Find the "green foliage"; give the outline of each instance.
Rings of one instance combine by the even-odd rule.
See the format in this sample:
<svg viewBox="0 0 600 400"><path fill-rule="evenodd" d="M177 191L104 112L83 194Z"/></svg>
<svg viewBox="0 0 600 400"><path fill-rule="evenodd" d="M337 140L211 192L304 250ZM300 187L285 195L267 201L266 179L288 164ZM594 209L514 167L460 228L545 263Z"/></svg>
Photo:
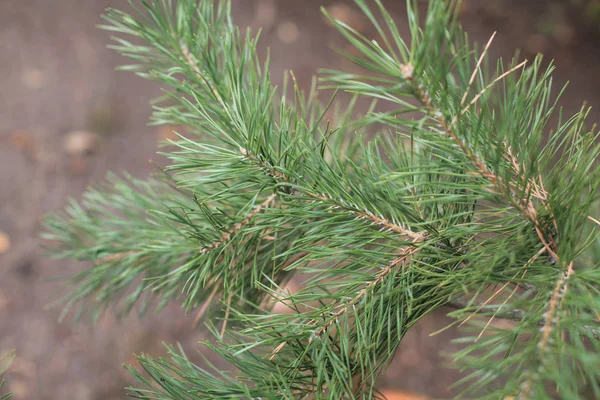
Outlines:
<svg viewBox="0 0 600 400"><path fill-rule="evenodd" d="M294 83L279 90L270 83L268 61L260 62L256 49L258 35L240 32L231 22L229 1L145 0L134 15L109 9L105 28L119 33L114 48L137 63L122 68L162 84L168 91L154 106L153 123L187 125L191 133L169 144L176 147L164 153L172 161L163 173L148 181L110 176L107 185L87 191L82 200L47 218L45 235L49 251L56 257L90 261L94 265L73 277L65 311L77 304L79 316L89 308L93 317L115 302L124 314L139 304L142 312L154 296L160 306L177 299L186 310L223 320L221 329L211 326L216 340L205 345L230 363L237 372L203 369L188 360L182 349L169 347L170 359L138 357L146 375L131 370L143 387L129 390L132 397L146 399L305 399L378 398L375 379L384 371L406 332L423 316L447 304L460 308L451 314L465 325L464 347L453 357L467 372L461 389L478 398L576 398L587 389L600 396L598 303L600 248L595 214L600 178L597 134L585 124L586 110L566 119L559 110L559 124L549 131L549 122L556 109L550 73L539 58L530 63L497 64L494 75L485 68L486 51L472 46L456 20L456 7L432 0L422 25L415 5L409 2L410 38L405 39L379 1L355 0L382 37L379 44L338 21L331 21L361 55L346 55L366 71L361 74L324 70L320 79L321 86L354 94L348 107L319 104L315 87L306 97ZM364 116L356 116L353 103L361 97L379 101ZM286 294L281 287L294 275L307 277L298 293ZM291 314L272 314L269 309L276 300L292 308ZM491 322L499 318L515 320L510 329ZM123 34L142 40L142 45L123 40Z"/></svg>
<svg viewBox="0 0 600 400"><path fill-rule="evenodd" d="M6 372L15 356L14 351L11 351L0 356L0 391L4 386L5 382L2 378L2 375ZM3 395L0 392L0 400L7 400L12 397L13 393L10 392Z"/></svg>

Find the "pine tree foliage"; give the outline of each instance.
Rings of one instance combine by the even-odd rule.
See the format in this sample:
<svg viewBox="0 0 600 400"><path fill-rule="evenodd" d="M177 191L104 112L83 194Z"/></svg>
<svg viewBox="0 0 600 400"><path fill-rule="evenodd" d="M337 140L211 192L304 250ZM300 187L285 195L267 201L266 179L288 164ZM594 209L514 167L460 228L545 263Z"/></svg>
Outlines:
<svg viewBox="0 0 600 400"><path fill-rule="evenodd" d="M457 21L457 4L431 0L425 17L408 1L410 37L404 38L379 0L355 2L378 31L378 42L327 16L357 52L346 56L365 71L360 74L326 70L320 74L320 87L353 94L351 104L319 103L316 88L304 96L291 76L280 90L270 82L269 63L257 55L258 34L240 31L231 21L229 1L140 0L133 15L109 9L104 28L117 33L115 49L135 62L122 68L162 84L167 92L154 106L153 123L183 125L190 130L163 153L171 160L164 172L147 181L110 176L106 185L90 189L82 199L48 218L45 235L50 252L56 257L90 261L92 266L71 279L73 286L63 300L80 315L88 309L94 317L113 304L124 314L135 308L143 312L157 298L159 308L172 300L207 320L216 340L205 345L233 365L232 372L201 368L189 361L182 349L168 346L170 358L138 357L145 374L131 370L142 386L128 393L138 399L336 399L381 398L374 385L410 328L423 316L447 304L456 308L452 315L463 328L462 349L452 358L466 373L459 385L465 394L483 398L578 398L586 391L600 398L600 285L597 200L600 181L598 133L586 123L587 108L570 117L564 117L553 94L551 71L540 59L489 66L488 50L493 38L482 49L472 45ZM306 278L298 293L288 294L282 288L294 274ZM363 98L375 101L367 113L358 117L353 104ZM269 309L276 300L287 305L293 312L273 315ZM513 321L511 325L494 323L501 318Z"/></svg>
<svg viewBox="0 0 600 400"><path fill-rule="evenodd" d="M5 394L2 394L2 390L6 382L2 379L2 375L6 372L13 360L15 356L14 351L11 351L0 355L0 400L7 400L12 397L13 393L9 392Z"/></svg>

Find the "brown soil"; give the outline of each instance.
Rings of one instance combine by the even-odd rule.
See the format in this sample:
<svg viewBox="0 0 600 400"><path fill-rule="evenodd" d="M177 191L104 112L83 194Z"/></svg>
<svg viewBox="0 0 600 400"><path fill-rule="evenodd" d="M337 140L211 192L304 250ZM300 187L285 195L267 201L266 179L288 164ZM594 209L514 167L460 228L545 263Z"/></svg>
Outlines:
<svg viewBox="0 0 600 400"><path fill-rule="evenodd" d="M108 170L146 176L153 170L147 160L154 157L159 138L168 135L168 130L146 126L150 111L148 100L160 93L156 85L114 68L125 60L105 47L110 35L95 28L104 7L127 8L125 0L1 0L0 5L0 168L0 352L14 348L18 355L7 378L16 399L125 399L123 387L133 382L120 366L122 362L133 363L132 353L163 354L160 341L179 342L192 354L203 335L191 328L194 315L185 315L175 303L158 315L149 315L139 321L134 315L120 322L109 312L94 326L56 322L61 309L45 307L51 295L61 286L47 279L87 267L76 263L51 261L40 257L37 235L43 213L62 207L69 196L78 198L88 183L101 180ZM548 1L496 1L468 0L461 18L474 40L484 43L495 29L499 32L492 51L493 56L511 56L515 47L523 48L526 58L541 50L557 60L556 87L570 79L572 83L562 103L568 113L578 110L583 100L600 105L598 37L578 22L577 16L549 10ZM318 67L345 68L349 66L331 50L331 45L346 46L320 16L318 7L335 5L340 16L360 25L367 36L374 34L365 21L349 7L350 1L234 0L235 16L239 25L264 26L262 46L271 48L273 80L280 81L285 69L293 69L300 83L306 87ZM454 392L448 388L459 373L443 367L444 359L438 354L455 348L449 341L457 332L429 335L451 322L441 311L423 320L406 338L387 374L381 380L381 387L394 387L432 396L447 397ZM386 1L402 23L404 1ZM597 111L590 120L600 121Z"/></svg>

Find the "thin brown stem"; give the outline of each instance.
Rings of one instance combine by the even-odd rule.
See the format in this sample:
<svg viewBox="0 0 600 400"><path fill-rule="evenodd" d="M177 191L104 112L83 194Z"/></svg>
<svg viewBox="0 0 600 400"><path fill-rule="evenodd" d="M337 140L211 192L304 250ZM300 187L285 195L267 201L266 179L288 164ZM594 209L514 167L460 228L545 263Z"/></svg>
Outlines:
<svg viewBox="0 0 600 400"><path fill-rule="evenodd" d="M211 91L221 105L221 106L225 106L224 102L221 96L217 90L212 84L205 76L202 72L198 65L193 56L188 49L184 43L180 43L180 49L185 59L190 67L192 68L207 90Z"/></svg>
<svg viewBox="0 0 600 400"><path fill-rule="evenodd" d="M573 263L572 261L568 267L561 275L557 282L548 304L547 310L543 315L543 322L541 328L542 336L538 346L540 357L547 351L554 326L558 324L559 320L558 316L561 304L568 290L568 281L574 272ZM529 372L525 381L522 383L520 392L517 398L519 400L525 400L531 397L535 380L539 379L541 370L546 367L541 359L540 364L536 373Z"/></svg>
<svg viewBox="0 0 600 400"><path fill-rule="evenodd" d="M275 200L278 194L271 194L267 199L257 206L241 221L237 223L230 229L226 231L221 235L219 239L202 248L200 253L203 255L216 248L221 246L227 242L244 227L250 223L252 219L264 209L270 207Z"/></svg>
<svg viewBox="0 0 600 400"><path fill-rule="evenodd" d="M377 274L375 278L362 288L352 300L344 304L339 310L332 314L329 320L315 331L309 342L309 344L322 334L334 323L350 309L351 307L356 305L361 299L367 295L372 288L382 283L387 276L400 265L404 265L406 261L410 256L418 251L418 247L411 247L406 249L396 258Z"/></svg>
<svg viewBox="0 0 600 400"><path fill-rule="evenodd" d="M215 284L212 291L197 314L193 322L192 327L192 328L196 328L197 325L200 320L210 305L217 292L220 287L220 284Z"/></svg>
<svg viewBox="0 0 600 400"><path fill-rule="evenodd" d="M519 289L520 285L517 283L510 294L506 298L502 303L498 309L490 318L478 336L475 340L475 342L477 342L485 332L489 326L496 317L500 311L514 295L517 291ZM525 269L521 277L522 280L527 273L527 269Z"/></svg>
<svg viewBox="0 0 600 400"><path fill-rule="evenodd" d="M446 303L446 306L458 310L462 310L474 307L477 307L477 311L494 312L496 319L510 320L511 321L520 322L526 319L527 315L525 311L521 309L516 309L501 307L494 305L489 305L474 304L470 301L466 300L455 299ZM582 327L582 331L586 333L588 337L593 337L600 340L600 325L594 326L588 325ZM544 327L544 321L540 321L540 328Z"/></svg>
<svg viewBox="0 0 600 400"><path fill-rule="evenodd" d="M364 286L350 301L345 303L335 312L331 314L330 318L313 333L309 340L309 344L313 343L316 338L321 336L326 331L342 316L351 308L355 306L361 299L367 295L372 288L382 283L385 278L395 269L400 265L403 265L410 256L418 251L418 247L409 247L402 251L403 252L377 274L374 279ZM287 344L287 342L282 342L275 348L269 358L271 361ZM309 327L317 324L320 319L313 319L308 322Z"/></svg>
<svg viewBox="0 0 600 400"><path fill-rule="evenodd" d="M119 261L125 257L139 253L139 251L137 250L132 250L130 251L122 252L118 253L114 253L104 257L98 260L97 261L101 263L106 263L110 262Z"/></svg>
<svg viewBox="0 0 600 400"><path fill-rule="evenodd" d="M427 237L427 232L415 232L386 219L382 216L378 216L366 209L362 210L357 209L351 205L346 204L342 201L337 201L327 194L319 194L306 189L298 190L302 195L307 196L324 203L330 202L334 203L331 208L340 209L349 213L360 219L368 220L375 225L381 226L387 230L407 237L414 241L419 241ZM244 158L256 164L258 168L279 182L285 183L289 183L288 177L270 165L265 161L243 148L240 148L240 152Z"/></svg>

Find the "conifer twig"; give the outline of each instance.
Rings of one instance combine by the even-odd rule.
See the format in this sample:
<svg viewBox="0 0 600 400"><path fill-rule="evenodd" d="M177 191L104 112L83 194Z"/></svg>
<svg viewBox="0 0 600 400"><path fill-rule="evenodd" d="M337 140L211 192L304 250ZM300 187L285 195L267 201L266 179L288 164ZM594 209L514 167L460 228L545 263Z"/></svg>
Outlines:
<svg viewBox="0 0 600 400"><path fill-rule="evenodd" d="M466 319L461 322L459 326L462 326L482 308L486 306L489 303L503 291L511 282L511 280L509 280L499 289L480 305L478 309L472 314L469 315ZM524 264L523 269L524 267L524 272L523 276L527 272L527 268L541 256L545 252L545 248L543 246L539 251ZM516 274L510 279L514 279L518 275L518 271ZM520 285L521 284L516 284L515 291Z"/></svg>
<svg viewBox="0 0 600 400"><path fill-rule="evenodd" d="M415 83L412 66L406 65L400 67L406 80L412 84L418 98L428 111L438 122L447 136L451 138L478 169L481 175L489 179L500 195L505 187L517 198L519 193L515 193L512 185L504 183L502 179L489 171L483 160L476 156L456 134L453 130L453 126L457 122L459 115L455 116L450 124L441 111L436 109L431 99L421 86ZM574 271L572 261L556 283L556 287L550 298L547 310L544 314L544 321L541 340L538 344L539 356L541 362L549 342L553 328L558 322L558 311L568 287L568 280ZM558 265L561 261L557 253L556 241L551 235L547 237L542 227L538 212L532 202L531 198L527 198L527 200L515 203L522 215L533 223L537 235L545 250ZM533 381L539 374L530 371L522 385L518 399L523 400L528 399L532 389ZM501 79L525 64L523 62L498 77L478 94L460 114L463 115L470 106L479 99L484 92ZM550 208L545 199L540 198L543 207L547 209L551 216L553 225L557 225ZM528 178L527 183L528 187L534 187L535 183ZM516 159L511 159L512 165L518 165ZM539 191L540 197L545 191L542 187Z"/></svg>
<svg viewBox="0 0 600 400"><path fill-rule="evenodd" d="M542 356L547 350L548 345L550 342L553 326L558 325L559 319L558 314L560 311L560 306L567 292L569 279L574 274L573 263L572 261L564 272L562 272L560 277L557 281L556 286L549 301L547 310L543 315L543 323L541 327L542 337L538 345L538 349L540 354L539 359L540 363L536 372L528 371L526 380L522 384L517 399L520 400L525 400L529 399L532 393L534 382L539 378L541 370L546 367Z"/></svg>
<svg viewBox="0 0 600 400"><path fill-rule="evenodd" d="M308 345L312 344L316 338L321 336L325 331L351 308L355 306L372 288L378 285L399 265L404 265L406 259L418 251L418 247L410 247L403 250L401 254L393 260L384 268L374 276L376 277L368 283L349 301L341 305L340 309L331 315L329 319L322 325L318 329L314 331L309 340ZM287 342L285 340L276 347L269 357L270 361L286 346ZM319 322L319 319L312 319L306 325L313 326Z"/></svg>
<svg viewBox="0 0 600 400"><path fill-rule="evenodd" d="M338 318L367 293L369 289L381 282L398 264L403 263L406 258L417 251L418 247L412 247L404 250L401 256L396 258L385 268L376 275L375 279L362 289L359 292L350 302L346 303L341 309L337 311L329 321L315 332L309 341L309 345ZM350 210L351 213L362 219L368 220L375 224L382 226L390 231L407 236L412 239L412 243L415 244L423 240L427 237L427 233L423 232L415 232L399 226L381 217L379 217L367 210L363 211ZM276 170L259 156L259 158L244 148L239 148L243 158L247 159L253 162L264 172L268 175L281 182L289 183L289 179L282 173ZM319 194L306 190L301 190L303 194L324 202L333 201L332 197L325 194ZM284 341L277 346L268 359L271 360L285 347L287 342ZM318 321L317 319L309 321L309 325L315 325ZM334 208L342 208L342 204L335 204Z"/></svg>
<svg viewBox="0 0 600 400"><path fill-rule="evenodd" d="M404 77L413 87L418 99L425 107L425 109L440 125L445 134L454 141L461 150L474 165L482 176L489 179L498 194L502 194L505 188L509 189L516 198L519 193L515 193L510 184L506 185L501 178L492 173L487 167L484 161L478 156L474 154L464 141L459 138L453 130L453 125L457 122L458 115L453 118L452 122L449 122L441 111L435 107L431 98L425 91L422 86L417 83L413 75L414 69L412 65L408 64L399 66ZM534 224L535 230L540 240L550 255L558 262L559 258L555 251L548 242L546 236L543 232L541 224L538 218L538 213L530 198L523 203L521 202L515 203L521 213ZM497 82L525 64L525 61L516 67L511 69L494 80L485 90Z"/></svg>
<svg viewBox="0 0 600 400"><path fill-rule="evenodd" d="M475 304L467 300L454 299L445 304L447 306L457 310L465 310L472 307L476 307L479 311L483 310L487 312L494 312L495 318L498 319L509 320L517 322L524 321L527 317L526 311L519 309L502 309L503 307L492 305L485 305L477 303ZM588 325L582 327L582 330L590 336L600 340L600 326L597 327ZM543 329L544 321L540 321L539 327Z"/></svg>
<svg viewBox="0 0 600 400"><path fill-rule="evenodd" d="M200 255L204 255L211 251L221 246L227 242L246 225L251 222L252 219L264 209L270 207L274 202L278 194L274 193L269 196L261 203L257 206L241 221L235 224L229 229L222 233L218 239L211 243L202 247L200 251ZM107 263L121 260L125 257L139 253L141 250L131 250L129 251L111 254L98 260L101 263Z"/></svg>
<svg viewBox="0 0 600 400"><path fill-rule="evenodd" d="M401 254L389 263L385 268L375 275L375 279L371 281L361 289L353 299L342 306L337 312L333 313L328 321L316 330L309 341L309 345L312 342L323 333L335 322L351 308L356 305L369 291L372 288L382 283L385 278L395 269L400 265L404 265L408 257L409 257L418 251L417 246L404 249ZM314 320L316 324L318 320Z"/></svg>
<svg viewBox="0 0 600 400"><path fill-rule="evenodd" d="M257 206L241 221L237 223L230 229L226 231L221 235L219 239L202 248L200 252L203 255L209 251L219 247L230 240L232 236L233 236L237 233L244 227L251 222L252 219L264 209L270 207L274 202L278 194L274 193L269 196L261 203Z"/></svg>
<svg viewBox="0 0 600 400"><path fill-rule="evenodd" d="M264 209L269 208L275 201L278 194L274 193L269 196L261 203L257 206L241 221L237 223L230 229L223 233L218 240L201 249L201 254L205 254L209 251L221 246L225 243L245 226L250 223L252 219ZM221 285L219 282L214 286L213 290L196 316L193 323L193 327L195 327L204 314Z"/></svg>
<svg viewBox="0 0 600 400"><path fill-rule="evenodd" d="M67 308L89 298L98 312L115 302L127 312L147 294L161 297L161 305L183 298L184 309L199 308L194 327L217 301L225 320L211 331L218 340L207 345L239 372L239 376L194 365L181 350L169 347L170 359L139 357L143 372L130 368L144 389L130 389L133 396L148 398L360 398L377 396L375 384L410 328L424 316L447 304L463 311L451 313L464 323L476 317L481 328L454 360L475 371L463 381L472 380L463 398L547 398L546 384L555 384L566 399L582 395L586 384L600 380L597 357L588 351L600 347L600 320L594 301L600 279L600 269L591 267L575 272L577 262L597 264L597 216L590 216L600 190L599 146L593 145L599 134L586 126L584 108L545 134L554 109L550 67L544 73L539 57L527 68L518 60L488 80L484 67L497 33L491 35L479 55L458 23L456 9L442 1L430 1L425 18L408 2L408 39L379 0L354 0L378 33L378 42L327 15L350 44L349 60L369 73L324 70L326 87L354 94L350 106L319 103L316 87L305 97L292 73L293 95L272 85L268 58L261 61L257 35L242 32L232 24L230 0L143 0L133 13L108 9L105 28L134 39L117 37L114 48L135 61L124 68L167 87L168 95L158 100L152 117L153 123L189 126L195 135L173 143L166 182L112 181L114 189L93 189L46 223L50 251L60 259L92 260L93 266L71 278L74 290L64 298ZM291 305L297 315L265 315L265 296L299 273L309 275L306 289L280 300ZM392 110L372 106L364 117L354 118L354 107L367 98L391 102ZM500 318L516 321L516 329L491 329ZM416 110L424 113L417 122L411 115ZM560 375L549 364L559 360ZM507 383L492 389L496 379ZM411 137L409 149L400 142Z"/></svg>
<svg viewBox="0 0 600 400"><path fill-rule="evenodd" d="M333 197L326 194L319 194L302 188L301 193L321 202L334 202L332 208L341 209L350 213L361 219L367 220L388 230L395 233L406 236L414 241L418 241L427 236L427 232L415 232L394 223L380 216L376 215L368 209L361 210L355 209L350 205L345 204L341 201L337 202ZM280 182L285 183L289 183L289 179L282 173L276 170L264 160L260 156L256 156L244 148L240 148L239 150L243 157L255 163L259 169Z"/></svg>
<svg viewBox="0 0 600 400"><path fill-rule="evenodd" d="M203 82L207 89L213 93L220 104L223 106L225 105L221 96L218 91L214 86L204 75L198 65L193 56L188 49L186 45L182 42L180 42L180 49L184 57L188 64L194 71L199 79Z"/></svg>

